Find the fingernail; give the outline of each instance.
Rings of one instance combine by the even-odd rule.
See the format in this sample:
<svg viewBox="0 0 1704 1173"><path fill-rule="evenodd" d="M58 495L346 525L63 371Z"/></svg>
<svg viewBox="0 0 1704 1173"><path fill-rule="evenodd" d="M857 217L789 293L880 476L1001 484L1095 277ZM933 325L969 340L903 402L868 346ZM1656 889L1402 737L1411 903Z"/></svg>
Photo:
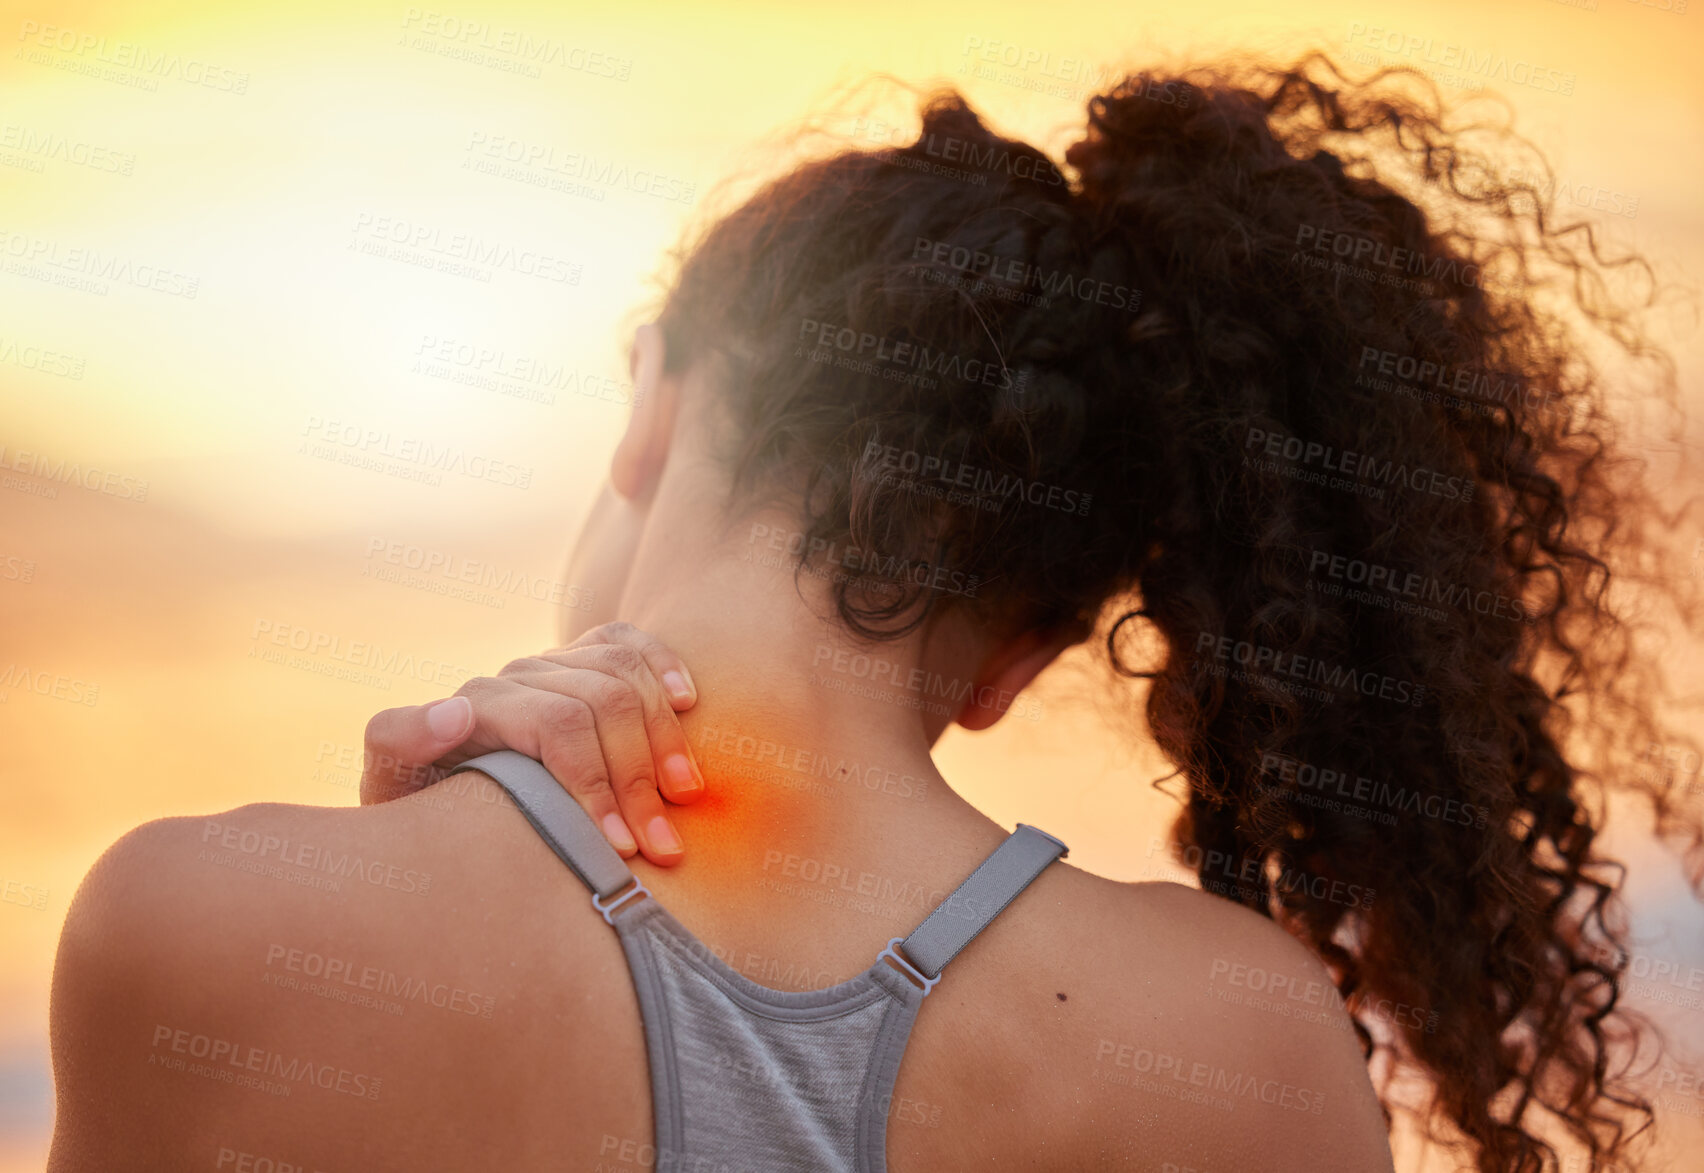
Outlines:
<svg viewBox="0 0 1704 1173"><path fill-rule="evenodd" d="M663 763L663 772L672 785L672 789L677 792L692 791L700 789L702 785L693 770L690 762L684 755L678 753L667 756Z"/></svg>
<svg viewBox="0 0 1704 1173"><path fill-rule="evenodd" d="M427 711L426 716L428 725L432 733L441 740L450 740L461 736L468 731L472 718L471 702L465 697L457 696L435 703Z"/></svg>
<svg viewBox="0 0 1704 1173"><path fill-rule="evenodd" d="M612 812L602 818L601 824L606 837L619 852L628 852L636 850L636 845L626 824L619 814Z"/></svg>
<svg viewBox="0 0 1704 1173"><path fill-rule="evenodd" d="M657 851L667 854L675 853L681 851L681 843L675 831L663 815L654 816L648 825L648 836Z"/></svg>
<svg viewBox="0 0 1704 1173"><path fill-rule="evenodd" d="M694 696L693 686L683 670L669 670L662 674L662 683L673 700L691 700Z"/></svg>

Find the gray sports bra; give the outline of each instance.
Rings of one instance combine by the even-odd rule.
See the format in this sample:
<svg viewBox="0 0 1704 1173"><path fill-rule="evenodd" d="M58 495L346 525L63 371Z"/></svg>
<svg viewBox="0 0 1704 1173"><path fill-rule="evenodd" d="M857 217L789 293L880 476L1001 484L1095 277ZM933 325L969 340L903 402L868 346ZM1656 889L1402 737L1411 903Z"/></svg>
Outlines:
<svg viewBox="0 0 1704 1173"><path fill-rule="evenodd" d="M885 1173L886 1124L897 1072L919 1007L950 961L1067 848L1054 837L1022 823L908 937L891 939L867 971L829 988L797 992L761 987L729 967L674 919L636 878L579 805L538 761L514 751L501 751L470 759L451 772L478 769L500 783L555 854L592 890L592 903L620 936L641 1009L652 1085L657 1173L791 1173L803 1170Z"/></svg>

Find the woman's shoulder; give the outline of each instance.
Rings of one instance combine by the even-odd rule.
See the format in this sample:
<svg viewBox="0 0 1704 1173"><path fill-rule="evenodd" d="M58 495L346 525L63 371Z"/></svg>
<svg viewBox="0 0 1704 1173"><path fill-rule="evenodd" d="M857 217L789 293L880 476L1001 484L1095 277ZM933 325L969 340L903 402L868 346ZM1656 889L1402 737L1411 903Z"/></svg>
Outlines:
<svg viewBox="0 0 1704 1173"><path fill-rule="evenodd" d="M488 837L480 835L473 810L463 811L464 834L452 834L450 815L434 819L429 808L412 799L376 807L325 807L261 802L210 814L162 818L136 827L107 848L83 880L69 914L61 950L84 943L100 949L84 960L131 954L156 960L162 967L201 948L293 932L329 935L374 923L395 924L408 931L424 917L443 913L470 881L470 871ZM452 838L465 841L451 850Z"/></svg>
<svg viewBox="0 0 1704 1173"><path fill-rule="evenodd" d="M1047 977L1027 993L1035 1005L1045 1005L1055 1051L1033 1094L1080 1119L1091 1150L1079 1155L1087 1167L1136 1167L1388 1170L1391 1166L1385 1122L1368 1075L1363 1050L1331 977L1317 956L1272 920L1219 896L1170 882L1120 883L1072 868L1057 868L1053 882L1042 888L1049 914L1034 919L1037 934L1028 945Z"/></svg>
<svg viewBox="0 0 1704 1173"><path fill-rule="evenodd" d="M51 1022L61 1122L52 1169L128 1166L139 1146L172 1167L213 1164L220 1148L252 1153L267 1136L314 1137L308 1151L277 1155L305 1167L343 1167L362 1144L383 1142L399 1168L466 1168L438 1126L453 1118L533 1116L530 1092L481 1068L498 1057L539 1063L537 1023L556 1018L555 993L575 982L577 965L621 965L619 950L589 929L603 927L584 901L538 899L561 875L562 865L513 813L501 813L489 781L470 781L377 807L335 808L259 803L209 815L161 819L136 828L109 848L86 877L69 912L55 968ZM556 1101L536 1113L562 1115Z"/></svg>
<svg viewBox="0 0 1704 1173"><path fill-rule="evenodd" d="M1300 982L1321 1005L1337 1005L1316 983L1332 984L1320 957L1270 917L1220 895L1173 881L1117 881L1061 863L1049 871L1057 875L1051 894L1053 904L1076 911L1070 922L1112 951L1127 953L1130 961L1164 955L1168 971L1180 974L1200 970L1209 981L1232 967L1253 967Z"/></svg>
<svg viewBox="0 0 1704 1173"><path fill-rule="evenodd" d="M68 915L58 964L125 969L133 980L174 972L195 958L241 968L256 960L264 970L276 952L352 938L396 956L417 941L434 942L432 933L482 927L501 934L512 919L536 912L540 881L560 879L563 866L513 812L507 796L481 775L458 775L425 792L374 807L333 807L258 802L214 814L160 818L132 829L106 850L83 879Z"/></svg>
<svg viewBox="0 0 1704 1173"><path fill-rule="evenodd" d="M1210 971L1216 962L1275 967L1287 973L1305 974L1308 980L1329 980L1319 957L1272 919L1227 898L1173 881L1119 881L1080 869L1061 860L1041 876L1035 886L1052 911L1037 922L1055 924L1063 931L1083 933L1113 952L1125 951L1144 958L1163 952L1173 969L1206 963Z"/></svg>

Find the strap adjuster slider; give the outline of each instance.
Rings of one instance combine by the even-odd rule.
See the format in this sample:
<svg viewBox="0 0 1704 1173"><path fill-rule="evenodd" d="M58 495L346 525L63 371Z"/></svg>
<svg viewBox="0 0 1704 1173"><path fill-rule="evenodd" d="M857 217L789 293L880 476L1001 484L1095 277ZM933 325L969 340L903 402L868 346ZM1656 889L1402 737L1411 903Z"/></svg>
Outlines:
<svg viewBox="0 0 1704 1173"><path fill-rule="evenodd" d="M877 961L879 962L885 958L893 961L908 975L921 985L923 995L926 996L940 980L940 976L930 978L919 970L903 956L896 951L895 946L903 943L904 937L891 938L886 947L878 954Z"/></svg>
<svg viewBox="0 0 1704 1173"><path fill-rule="evenodd" d="M639 878L635 877L632 886L624 889L606 904L595 890L591 897L592 906L598 910L607 924L614 926L613 914L621 907L637 897L651 894Z"/></svg>

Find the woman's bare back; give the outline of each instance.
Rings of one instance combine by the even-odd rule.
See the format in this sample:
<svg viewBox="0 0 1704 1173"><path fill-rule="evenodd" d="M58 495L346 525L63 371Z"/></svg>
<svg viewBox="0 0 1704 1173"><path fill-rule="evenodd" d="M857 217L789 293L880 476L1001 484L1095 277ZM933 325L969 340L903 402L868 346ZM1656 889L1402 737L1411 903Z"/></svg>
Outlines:
<svg viewBox="0 0 1704 1173"><path fill-rule="evenodd" d="M53 998L62 1109L88 1104L87 1127L57 1138L51 1169L159 1168L349 1170L668 1170L655 1155L643 1031L622 948L581 885L489 779L466 773L408 800L358 809L257 805L206 818L161 820L126 836L90 874L66 929ZM1309 1004L1309 982L1329 989L1322 967L1270 921L1175 884L1116 884L1057 862L947 968L918 1016L889 1108L887 1153L895 1173L944 1168L1389 1169L1383 1123L1346 1016ZM1004 832L984 819L945 826L918 819L852 857L832 859L729 840L707 845L678 870L633 863L658 900L725 962L761 984L790 989L826 986L867 968L888 938L904 934L996 844ZM730 1067L727 1079L764 1078Z"/></svg>

